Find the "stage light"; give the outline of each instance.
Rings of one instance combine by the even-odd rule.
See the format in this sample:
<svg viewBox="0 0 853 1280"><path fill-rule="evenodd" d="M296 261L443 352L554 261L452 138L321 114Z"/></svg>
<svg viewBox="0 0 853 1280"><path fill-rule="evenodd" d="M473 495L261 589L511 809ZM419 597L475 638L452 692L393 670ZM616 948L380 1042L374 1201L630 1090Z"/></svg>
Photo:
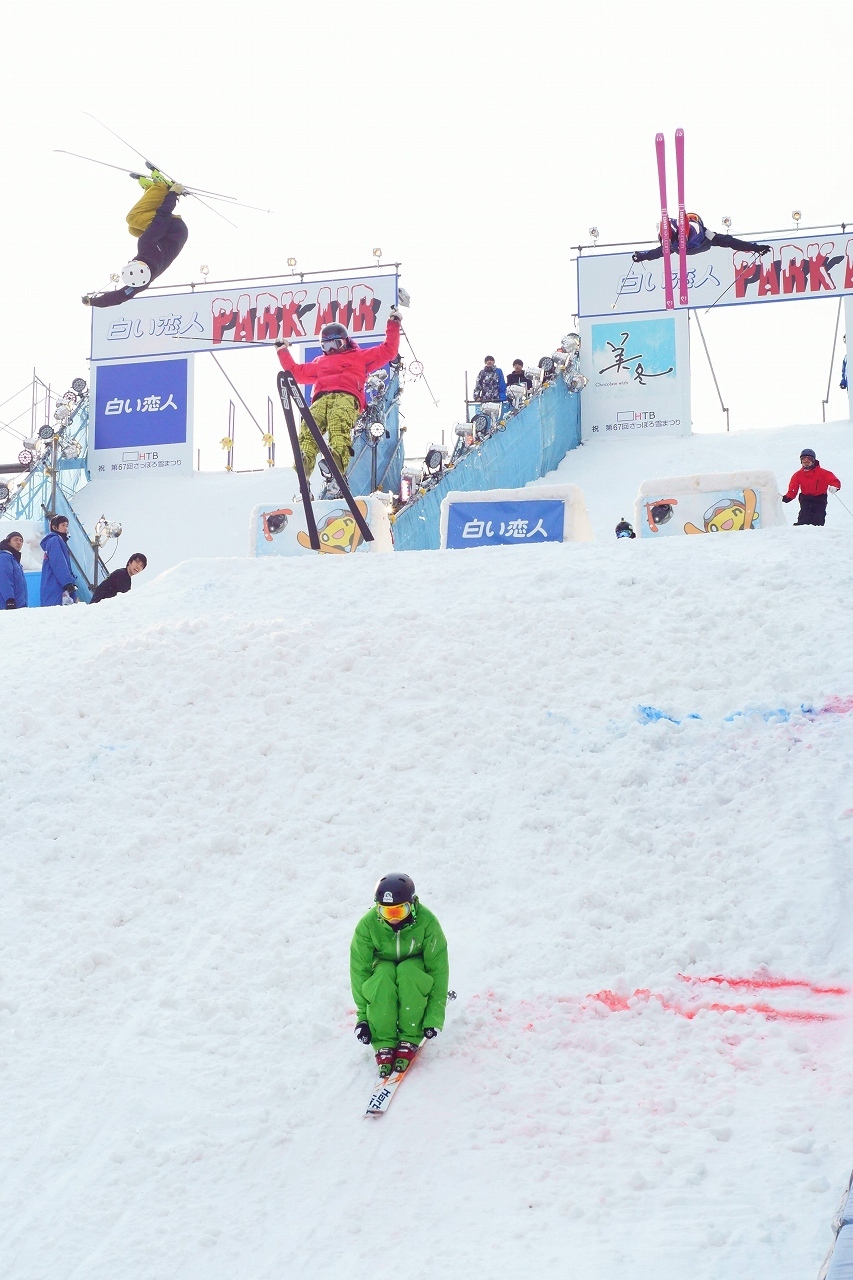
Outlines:
<svg viewBox="0 0 853 1280"><path fill-rule="evenodd" d="M34 459L34 455L30 449L24 448L18 455L18 463L23 466L27 466L31 465Z"/></svg>
<svg viewBox="0 0 853 1280"><path fill-rule="evenodd" d="M10 490L8 485L4 483L0 483L0 502L6 502L10 496Z"/></svg>
<svg viewBox="0 0 853 1280"><path fill-rule="evenodd" d="M210 269L208 264L204 264L199 267L200 272L205 278L205 283Z"/></svg>
<svg viewBox="0 0 853 1280"><path fill-rule="evenodd" d="M82 398L87 393L87 384L85 380L81 378L77 378L73 380L71 385L73 390Z"/></svg>
<svg viewBox="0 0 853 1280"><path fill-rule="evenodd" d="M594 242L599 238L600 233L598 227L589 227L589 234Z"/></svg>
<svg viewBox="0 0 853 1280"><path fill-rule="evenodd" d="M287 265L292 269L296 267L297 263L297 259L294 257L288 257L287 261Z"/></svg>
<svg viewBox="0 0 853 1280"><path fill-rule="evenodd" d="M725 215L722 219L722 223L726 228L727 232L729 231L732 225L732 219Z"/></svg>
<svg viewBox="0 0 853 1280"><path fill-rule="evenodd" d="M406 308L410 307L411 298L407 290L403 286L398 286L398 297L399 305Z"/></svg>
<svg viewBox="0 0 853 1280"><path fill-rule="evenodd" d="M575 373L566 382L571 393L578 393L584 389L588 383L588 379L583 374Z"/></svg>
<svg viewBox="0 0 853 1280"><path fill-rule="evenodd" d="M54 429L49 423L42 426L39 430L38 434L40 439L43 441L52 440L54 433Z"/></svg>
<svg viewBox="0 0 853 1280"><path fill-rule="evenodd" d="M375 259L380 260L382 256L382 252L381 248L373 248L372 254Z"/></svg>
<svg viewBox="0 0 853 1280"><path fill-rule="evenodd" d="M369 435L374 442L377 442L386 435L386 430L383 422L379 421L373 421L369 427Z"/></svg>
<svg viewBox="0 0 853 1280"><path fill-rule="evenodd" d="M54 413L54 419L63 423L65 423L71 416L71 411L67 404L61 403L56 406Z"/></svg>
<svg viewBox="0 0 853 1280"><path fill-rule="evenodd" d="M563 336L560 345L563 352L570 356L574 354L580 350L580 336L575 332L571 332Z"/></svg>
<svg viewBox="0 0 853 1280"><path fill-rule="evenodd" d="M800 219L801 221L802 214L800 210L794 210L791 215L795 223L798 226Z"/></svg>
<svg viewBox="0 0 853 1280"><path fill-rule="evenodd" d="M75 440L71 440L62 446L61 451L61 457L66 460L74 460L80 457L82 453L82 447L79 441Z"/></svg>

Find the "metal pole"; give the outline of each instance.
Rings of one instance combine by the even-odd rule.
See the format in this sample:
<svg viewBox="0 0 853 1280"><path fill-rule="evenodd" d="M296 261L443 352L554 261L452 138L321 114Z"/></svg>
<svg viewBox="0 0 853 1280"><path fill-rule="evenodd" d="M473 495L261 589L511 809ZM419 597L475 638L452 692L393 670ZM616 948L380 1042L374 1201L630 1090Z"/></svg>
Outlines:
<svg viewBox="0 0 853 1280"><path fill-rule="evenodd" d="M233 401L229 401L228 437L230 444L227 454L226 461L226 471L233 471L234 444L234 439L236 415L236 408Z"/></svg>
<svg viewBox="0 0 853 1280"><path fill-rule="evenodd" d="M729 409L725 405L720 390L716 375L698 315L694 309L693 315L701 337L721 407L726 416L726 432L730 431Z"/></svg>
<svg viewBox="0 0 853 1280"><path fill-rule="evenodd" d="M464 412L465 421L468 421L469 399L469 394L468 373L466 369L465 374L465 414Z"/></svg>
<svg viewBox="0 0 853 1280"><path fill-rule="evenodd" d="M839 298L830 366L829 370L826 396L822 403L822 419L825 424L825 414L831 391L831 386L837 342L837 338L840 320L843 298Z"/></svg>
<svg viewBox="0 0 853 1280"><path fill-rule="evenodd" d="M275 466L274 414L274 405L272 399L268 396L267 428L270 439L268 446L268 454L267 463L270 468Z"/></svg>

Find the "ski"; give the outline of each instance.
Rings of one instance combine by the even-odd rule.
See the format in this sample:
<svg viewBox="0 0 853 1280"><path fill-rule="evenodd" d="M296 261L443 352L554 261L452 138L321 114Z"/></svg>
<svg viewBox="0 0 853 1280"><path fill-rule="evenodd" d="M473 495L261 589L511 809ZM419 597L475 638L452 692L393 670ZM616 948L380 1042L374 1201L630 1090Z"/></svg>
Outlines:
<svg viewBox="0 0 853 1280"><path fill-rule="evenodd" d="M661 242L663 257L665 300L666 309L672 309L674 305L671 265L670 226L667 205L666 174L665 159L665 141L663 133L658 133L655 140L661 205Z"/></svg>
<svg viewBox="0 0 853 1280"><path fill-rule="evenodd" d="M679 128L675 133L675 149L678 196L678 237L679 259L679 301L681 306L687 306L689 302L687 276L687 244L688 226L685 205L684 142L684 130Z"/></svg>
<svg viewBox="0 0 853 1280"><path fill-rule="evenodd" d="M392 1073L392 1075L379 1081L371 1096L364 1114L365 1116L376 1116L384 1114L387 1110L397 1090L405 1077L410 1073L415 1062L419 1056L426 1039L422 1039L418 1047L418 1053L405 1071Z"/></svg>

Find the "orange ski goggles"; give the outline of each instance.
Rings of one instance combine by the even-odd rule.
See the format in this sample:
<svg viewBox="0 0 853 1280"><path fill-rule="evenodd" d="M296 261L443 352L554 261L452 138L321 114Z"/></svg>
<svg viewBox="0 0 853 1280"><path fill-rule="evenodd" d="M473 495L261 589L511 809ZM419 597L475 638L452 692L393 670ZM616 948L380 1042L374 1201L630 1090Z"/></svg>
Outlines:
<svg viewBox="0 0 853 1280"><path fill-rule="evenodd" d="M402 903L400 904L377 904L379 914L383 919L389 923L397 923L407 918L411 911L411 903Z"/></svg>

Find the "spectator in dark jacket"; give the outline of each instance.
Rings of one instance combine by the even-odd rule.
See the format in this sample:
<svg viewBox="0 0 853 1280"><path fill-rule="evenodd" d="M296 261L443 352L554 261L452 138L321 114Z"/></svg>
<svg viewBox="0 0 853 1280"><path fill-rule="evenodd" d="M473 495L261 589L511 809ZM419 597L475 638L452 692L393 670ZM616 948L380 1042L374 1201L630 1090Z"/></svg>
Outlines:
<svg viewBox="0 0 853 1280"><path fill-rule="evenodd" d="M800 509L796 525L812 525L823 526L825 522L828 492L837 492L841 486L840 480L831 472L821 467L813 449L804 449L800 455L801 467L792 477L787 492L781 500L786 503L791 501L800 493L799 503Z"/></svg>
<svg viewBox="0 0 853 1280"><path fill-rule="evenodd" d="M61 605L65 596L71 604L76 602L76 584L71 564L71 558L68 546L68 521L65 517L55 516L50 520L50 531L40 543L45 554L41 572L40 603L42 607Z"/></svg>
<svg viewBox="0 0 853 1280"><path fill-rule="evenodd" d="M0 542L0 609L7 610L28 607L28 598L26 580L21 565L21 552L23 544L23 536L14 530L7 538Z"/></svg>
<svg viewBox="0 0 853 1280"><path fill-rule="evenodd" d="M98 603L105 599L114 598L117 594L130 592L132 577L144 570L147 565L147 557L141 553L134 553L127 562L126 567L114 571L95 589L90 604Z"/></svg>
<svg viewBox="0 0 853 1280"><path fill-rule="evenodd" d="M513 369L506 381L507 387L514 385L521 385L525 387L527 392L531 391L533 386L533 380L524 371L524 365L522 360L518 359L513 361Z"/></svg>
<svg viewBox="0 0 853 1280"><path fill-rule="evenodd" d="M479 403L498 403L506 400L506 384L503 372L496 364L494 357L487 355L484 360L484 367L478 375L475 384L473 396L474 400Z"/></svg>

